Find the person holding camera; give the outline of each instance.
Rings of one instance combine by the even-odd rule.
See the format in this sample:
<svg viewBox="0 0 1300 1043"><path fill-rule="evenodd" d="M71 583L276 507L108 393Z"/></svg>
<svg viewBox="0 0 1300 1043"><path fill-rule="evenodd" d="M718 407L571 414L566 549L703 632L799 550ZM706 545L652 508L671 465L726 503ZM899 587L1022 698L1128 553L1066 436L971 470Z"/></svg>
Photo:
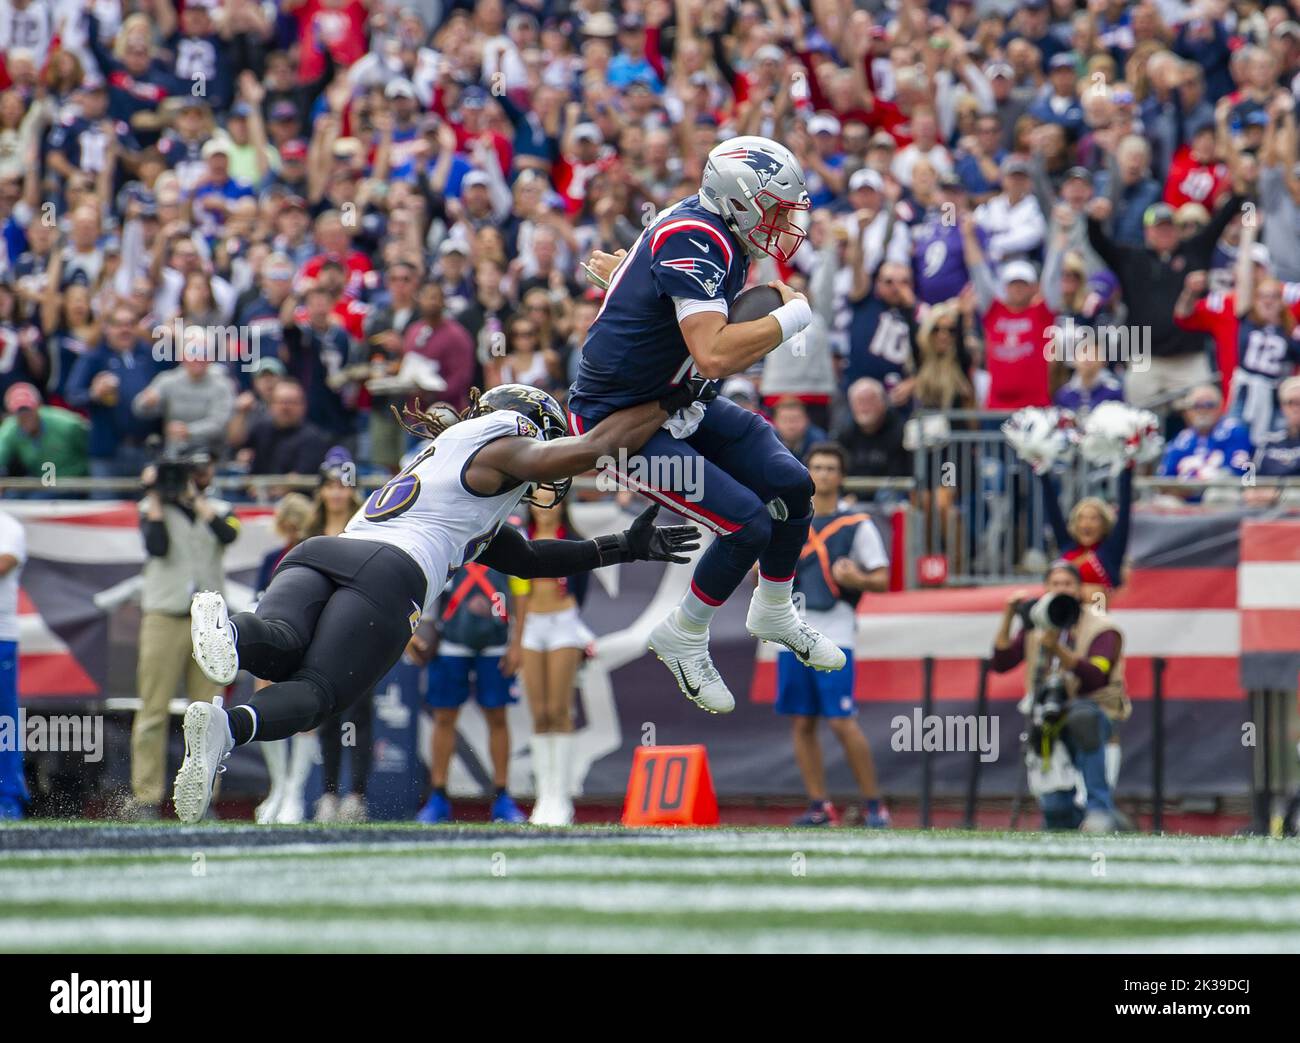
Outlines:
<svg viewBox="0 0 1300 1043"><path fill-rule="evenodd" d="M995 640L990 669L1001 674L1026 663L1026 694L1018 707L1029 721L1026 757L1031 791L1038 797L1047 829L1081 829L1090 833L1116 830L1118 820L1107 771L1106 750L1115 723L1128 719L1132 711L1123 680L1123 636L1113 619L1093 605L1085 610L1081 602L1083 582L1075 564L1059 559L1050 566L1045 578L1046 593L1035 601L1027 599L1025 591L1017 591L1007 602ZM1085 804L1081 809L1076 801L1077 783L1085 787ZM1012 639L1012 623L1018 617L1023 625Z"/></svg>
<svg viewBox="0 0 1300 1043"><path fill-rule="evenodd" d="M239 523L229 504L205 495L214 471L207 455L172 448L140 475L146 493L140 504L141 526L147 557L143 572L137 682L142 705L135 717L132 734L131 784L138 817L156 819L163 795L169 703L182 681L190 701L210 701L220 690L206 678L191 655L190 604L195 591L224 589L223 554L239 533Z"/></svg>

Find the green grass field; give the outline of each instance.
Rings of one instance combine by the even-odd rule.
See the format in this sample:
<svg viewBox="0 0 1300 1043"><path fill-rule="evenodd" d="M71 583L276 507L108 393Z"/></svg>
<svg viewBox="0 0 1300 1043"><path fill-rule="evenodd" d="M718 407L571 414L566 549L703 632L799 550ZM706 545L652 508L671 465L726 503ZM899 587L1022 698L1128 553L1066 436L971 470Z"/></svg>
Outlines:
<svg viewBox="0 0 1300 1043"><path fill-rule="evenodd" d="M405 827L99 826L27 824L0 829L0 951L165 951L1072 952L1300 952L1300 844L1265 839L970 833L738 829L663 831L577 828L559 831Z"/></svg>

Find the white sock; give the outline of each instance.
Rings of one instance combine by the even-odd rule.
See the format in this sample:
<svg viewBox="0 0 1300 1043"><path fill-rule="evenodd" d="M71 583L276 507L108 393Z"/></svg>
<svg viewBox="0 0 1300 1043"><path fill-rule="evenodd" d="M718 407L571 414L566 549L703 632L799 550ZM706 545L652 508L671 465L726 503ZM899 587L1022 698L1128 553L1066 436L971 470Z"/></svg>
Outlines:
<svg viewBox="0 0 1300 1043"><path fill-rule="evenodd" d="M692 590L688 590L678 607L676 615L676 621L681 628L691 632L697 633L707 631L713 617L720 606L711 605L699 598Z"/></svg>
<svg viewBox="0 0 1300 1043"><path fill-rule="evenodd" d="M562 802L569 803L571 795L571 770L573 746L573 733L552 733L553 764L552 791Z"/></svg>
<svg viewBox="0 0 1300 1043"><path fill-rule="evenodd" d="M278 740L259 744L266 763L272 792L277 792L284 784L288 773L290 744L288 740Z"/></svg>
<svg viewBox="0 0 1300 1043"><path fill-rule="evenodd" d="M305 788L313 766L317 762L318 742L315 732L296 735L291 738L290 768L287 780L287 796L296 801L303 801Z"/></svg>
<svg viewBox="0 0 1300 1043"><path fill-rule="evenodd" d="M1122 757L1122 747L1116 743L1107 743L1104 750L1105 765L1104 772L1107 783L1112 791L1117 787Z"/></svg>
<svg viewBox="0 0 1300 1043"><path fill-rule="evenodd" d="M766 603L777 605L791 602L793 595L793 577L785 581L776 581L763 576L760 571L759 580L755 594L758 599Z"/></svg>
<svg viewBox="0 0 1300 1043"><path fill-rule="evenodd" d="M530 740L533 764L535 801L539 803L550 793L549 781L553 759L552 733L535 733Z"/></svg>

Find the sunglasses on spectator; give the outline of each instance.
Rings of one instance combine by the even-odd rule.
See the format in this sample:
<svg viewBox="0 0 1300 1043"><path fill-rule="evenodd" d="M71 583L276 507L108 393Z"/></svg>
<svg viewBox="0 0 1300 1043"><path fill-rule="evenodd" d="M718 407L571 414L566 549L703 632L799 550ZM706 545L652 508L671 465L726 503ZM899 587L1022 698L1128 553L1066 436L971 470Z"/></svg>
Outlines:
<svg viewBox="0 0 1300 1043"><path fill-rule="evenodd" d="M1190 408L1193 410L1217 410L1219 407L1219 403L1212 400L1199 400L1191 403Z"/></svg>

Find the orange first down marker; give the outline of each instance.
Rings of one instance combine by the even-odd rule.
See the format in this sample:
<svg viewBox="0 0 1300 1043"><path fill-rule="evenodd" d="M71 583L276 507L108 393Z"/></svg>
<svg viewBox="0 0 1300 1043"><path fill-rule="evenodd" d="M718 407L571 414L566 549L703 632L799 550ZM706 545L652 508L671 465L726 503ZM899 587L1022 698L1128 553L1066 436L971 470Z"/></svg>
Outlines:
<svg viewBox="0 0 1300 1043"><path fill-rule="evenodd" d="M701 745L641 747L635 749L631 773L625 799L622 822L625 826L716 825L719 821L717 801L708 765L706 748Z"/></svg>

